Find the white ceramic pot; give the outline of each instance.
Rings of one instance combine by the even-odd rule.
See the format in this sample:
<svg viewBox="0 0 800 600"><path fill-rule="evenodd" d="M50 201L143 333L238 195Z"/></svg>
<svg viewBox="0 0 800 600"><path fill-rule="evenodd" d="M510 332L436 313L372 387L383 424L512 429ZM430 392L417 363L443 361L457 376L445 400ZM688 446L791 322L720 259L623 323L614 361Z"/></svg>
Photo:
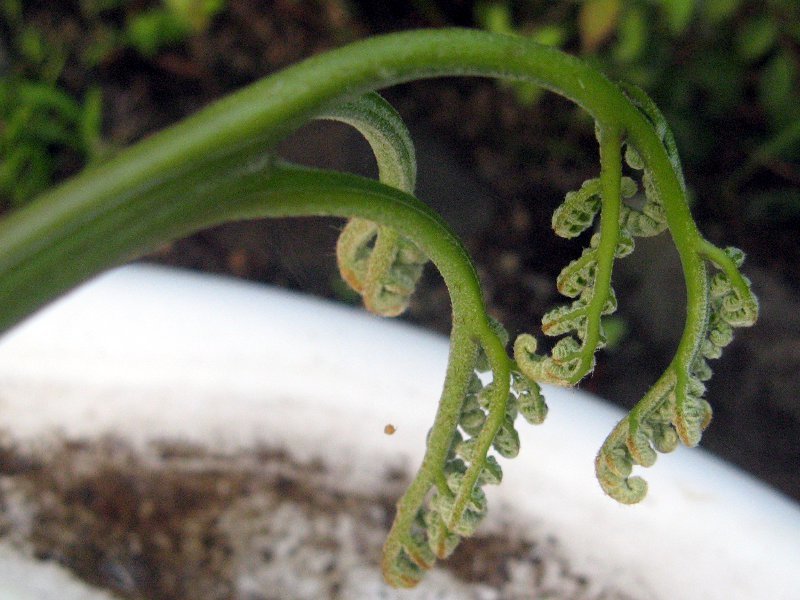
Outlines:
<svg viewBox="0 0 800 600"><path fill-rule="evenodd" d="M154 444L180 443L217 460L224 455L240 461L252 449L277 449L294 465L314 465L326 489L366 497L398 493L397 478L410 475L419 463L444 375L448 340L402 324L376 318L357 310L271 288L214 277L145 266L129 266L100 277L34 316L0 340L0 428L7 447L45 457L68 441L91 443L113 437L145 455ZM522 447L519 458L503 462L504 482L489 491L490 511L483 533L495 542L508 534L510 547L523 548L523 557L504 556L502 588L469 581L457 568L439 567L414 591L396 593L385 588L376 569L373 542L343 544L331 559L342 571L334 588L313 579L319 575L330 582L332 566L312 567L319 556L301 548L308 525L291 521L292 509L273 499L265 511L272 519L281 510L283 529L271 521L258 544L274 544L260 565L239 555L230 580L237 598L324 597L335 588L337 597L426 598L524 598L567 590L564 597L675 599L797 599L800 588L800 508L785 498L700 450L674 452L644 474L651 486L647 499L635 507L621 506L603 495L593 476L593 456L621 413L581 391L545 390L551 412L543 426L519 425ZM31 560L28 528L13 526L0 552L0 598L67 598L63 570ZM347 517L313 522L358 542L360 518ZM249 524L237 530L231 515L222 515L236 552L235 530L251 541L259 518L256 501L247 511ZM44 575L13 577L7 573L23 573L19 563ZM42 581L53 579L53 589L42 591ZM383 431L388 423L397 430L392 436ZM22 521L38 518L33 508ZM572 583L557 582L567 571ZM257 591L268 585L274 595Z"/></svg>

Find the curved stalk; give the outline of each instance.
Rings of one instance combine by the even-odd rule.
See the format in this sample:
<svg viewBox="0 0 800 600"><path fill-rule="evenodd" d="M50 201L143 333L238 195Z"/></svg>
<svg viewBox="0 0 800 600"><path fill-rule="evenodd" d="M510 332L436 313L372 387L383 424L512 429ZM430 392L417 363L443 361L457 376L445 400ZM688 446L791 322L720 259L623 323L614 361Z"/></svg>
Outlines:
<svg viewBox="0 0 800 600"><path fill-rule="evenodd" d="M600 140L601 176L567 200L569 210L562 215L578 233L590 225L599 208L601 232L589 253L562 271L560 290L579 299L547 320L553 335L575 330L583 345L571 337L555 345L548 378L573 385L592 368L595 349L602 345L601 317L616 306L610 287L613 261L633 249L633 235L653 235L666 221L680 257L686 279L687 313L682 337L670 367L630 415L615 428L596 459L598 476L605 491L623 502L639 501L647 488L640 478L629 478L633 464L652 465L657 451L670 451L679 440L694 446L710 417L701 381L711 375L705 358L715 358L730 340L731 328L753 324L759 307L739 269L743 255L734 249L720 250L703 239L691 218L674 142L660 114L643 92L629 85L621 88L578 59L524 39L468 30L445 29L378 36L304 61L217 102L184 121L133 146L102 166L86 170L0 222L0 333L83 279L201 228L236 219L306 215L353 217L379 224L383 234L371 250L375 259L365 270L357 263L353 275L378 313L395 314L404 308L406 271L401 284L391 290L386 279L406 238L438 267L451 294L453 325L448 373L421 470L398 505L398 514L385 548L384 567L387 580L396 585L413 585L437 557L447 556L462 535L470 535L486 510L481 484L499 482L502 472L488 449L493 446L502 457L514 457L520 448L513 421L518 411L531 423L541 422L546 411L532 374L543 372L534 337L523 335L515 341L515 363L505 353L502 333L486 314L476 273L462 245L435 213L408 194L414 186L413 146L396 114L369 91L414 79L470 75L530 81L572 100L595 118ZM358 126L376 150L382 180L400 189L348 175L303 169L283 163L272 154L275 144L311 118L329 116ZM649 203L639 215L620 205L634 183L621 175L621 146L625 143L643 177ZM349 250L360 257L370 231L354 226ZM493 381L483 388L474 372L486 363ZM421 543L413 524L422 520L430 535ZM710 280L705 263L712 262L720 271ZM403 266L418 264L410 251Z"/></svg>
<svg viewBox="0 0 800 600"><path fill-rule="evenodd" d="M135 145L104 165L88 170L47 193L0 224L0 238L5 242L0 262L0 277L31 260L44 236L71 230L77 237L95 213L110 210L127 211L126 206L147 201L174 184L173 191L220 171L220 167L254 160L310 118L332 106L367 91L415 79L456 75L472 75L529 80L572 100L592 115L599 124L624 131L651 167L665 203L678 250L683 259L698 236L666 152L650 124L613 83L581 61L562 52L521 39L476 31L450 29L400 33L376 37L312 58L226 97L182 122ZM78 281L55 281L47 287L47 296L58 294L92 273L83 269ZM0 327L20 319L24 314L14 311Z"/></svg>

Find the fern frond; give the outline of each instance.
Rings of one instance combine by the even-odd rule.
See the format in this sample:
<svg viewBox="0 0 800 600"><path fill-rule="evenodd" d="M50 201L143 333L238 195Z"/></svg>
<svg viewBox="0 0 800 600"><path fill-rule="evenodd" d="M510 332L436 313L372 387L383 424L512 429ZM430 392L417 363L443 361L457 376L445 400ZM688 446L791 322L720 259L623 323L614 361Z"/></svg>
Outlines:
<svg viewBox="0 0 800 600"><path fill-rule="evenodd" d="M410 241L389 227L378 225L361 218L351 218L341 232L337 246L337 261L341 275L347 284L362 296L367 310L382 316L396 316L405 312L428 258ZM345 103L319 114L316 118L334 120L346 123L357 129L369 143L377 161L380 182L412 194L416 181L416 163L414 146L407 128L395 110L377 93L371 92L356 100Z"/></svg>
<svg viewBox="0 0 800 600"><path fill-rule="evenodd" d="M578 236L591 226L601 206L601 193L600 178L586 180L579 190L567 193L564 201L555 211L552 218L552 227L556 234L562 237L570 239Z"/></svg>
<svg viewBox="0 0 800 600"><path fill-rule="evenodd" d="M500 484L504 475L496 456L489 453L492 449L502 458L514 458L520 451L519 435L515 427L515 420L521 414L529 423L540 424L548 412L538 384L530 379L505 356L509 369L500 374L484 349L476 361L476 369L470 374L458 417L458 425L450 439L446 460L433 479L431 489L419 511L411 530L404 535L398 534L399 542L391 560L393 572L405 577L418 577L436 558L443 559L451 554L463 538L473 535L489 509L483 486ZM503 345L509 336L498 322L491 320L488 329ZM494 379L484 384L478 376L479 371L490 371Z"/></svg>
<svg viewBox="0 0 800 600"><path fill-rule="evenodd" d="M618 132L598 128L597 133L600 144L601 164L601 177L586 181L579 190L567 193L564 201L554 212L552 222L555 234L568 238L575 237L591 227L599 210L601 216L600 231L591 237L589 247L584 249L581 256L564 267L557 278L557 289L565 296L576 299L570 304L556 307L542 317L542 331L547 336L567 335L556 343L549 356L536 356L536 341L530 336L521 336L515 345L515 359L523 372L533 380L560 385L574 385L594 368L596 351L606 343L600 318L616 310L616 300L611 284L611 272L615 258L629 254L633 248L632 237L620 228L622 198L635 193L635 183L621 175L621 140Z"/></svg>

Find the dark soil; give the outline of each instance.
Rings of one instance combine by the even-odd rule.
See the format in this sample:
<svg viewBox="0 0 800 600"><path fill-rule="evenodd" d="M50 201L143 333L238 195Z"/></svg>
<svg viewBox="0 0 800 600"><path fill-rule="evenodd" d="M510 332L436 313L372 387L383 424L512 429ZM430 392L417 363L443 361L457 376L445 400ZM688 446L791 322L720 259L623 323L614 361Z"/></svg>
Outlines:
<svg viewBox="0 0 800 600"><path fill-rule="evenodd" d="M348 571L358 568L378 569L381 544L392 518L394 501L408 481L388 472L385 489L378 494L345 494L332 485L331 476L321 464L299 464L281 452L262 449L231 454L216 454L184 444L164 443L136 450L113 438L91 443L64 442L31 452L0 445L0 535L40 559L57 561L87 582L114 592L121 598L159 600L246 598L250 600L284 600L294 580L306 582L294 591L307 590L309 580L319 585L316 597L347 600ZM462 543L456 555L438 565L461 583L478 584L483 588L468 598L485 598L486 585L503 598L584 598L588 600L635 600L632 596L574 571L562 555L555 540L525 541L509 530L482 533Z"/></svg>

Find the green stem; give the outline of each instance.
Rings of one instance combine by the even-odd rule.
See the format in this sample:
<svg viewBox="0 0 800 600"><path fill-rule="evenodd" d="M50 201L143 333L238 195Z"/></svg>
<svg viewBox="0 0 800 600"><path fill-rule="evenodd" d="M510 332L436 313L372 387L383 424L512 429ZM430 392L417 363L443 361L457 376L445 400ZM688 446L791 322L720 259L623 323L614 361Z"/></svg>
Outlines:
<svg viewBox="0 0 800 600"><path fill-rule="evenodd" d="M349 175L301 168L281 163L214 172L211 181L182 181L161 188L145 202L127 203L110 210L96 210L84 227L50 228L44 237L37 236L29 242L37 246L24 263L0 272L4 284L0 292L2 325L9 326L33 303L52 295L53 289L75 284L78 278L86 277L130 258L153 250L166 241L227 221L267 217L322 215L346 217L357 215L391 227L415 240L440 271L448 286L453 290L454 309L470 315L484 311L478 281L464 247L434 212L411 196L373 181Z"/></svg>
<svg viewBox="0 0 800 600"><path fill-rule="evenodd" d="M597 258L597 266L594 285L594 293L587 309L587 331L580 357L580 365L571 383L576 383L590 370L594 363L594 355L600 340L602 313L610 294L612 273L619 236L619 219L621 207L621 137L619 129L600 126L600 156L601 168L600 181L602 206L600 228L600 239L596 254Z"/></svg>
<svg viewBox="0 0 800 600"><path fill-rule="evenodd" d="M480 345L487 356L490 365L493 378L493 390L486 422L479 433L473 453L474 457L465 473L459 492L454 501L451 522L447 524L452 528L460 521L466 509L478 479L485 465L484 460L506 416L506 408L510 386L510 373L511 363L502 345L487 324L479 332Z"/></svg>
<svg viewBox="0 0 800 600"><path fill-rule="evenodd" d="M462 320L453 322L450 345L450 357L443 389L438 409L430 432L425 455L417 476L397 503L396 517L384 545L383 556L383 573L388 576L409 541L408 537L412 524L430 489L436 478L441 476L454 433L458 424L461 408L474 367L478 348L472 334L473 325Z"/></svg>
<svg viewBox="0 0 800 600"><path fill-rule="evenodd" d="M522 39L469 30L445 29L432 31L415 31L375 37L310 59L226 97L184 121L135 145L104 165L90 169L49 192L0 223L0 238L5 242L0 264L0 277L13 272L32 260L47 243L46 237L72 235L81 238L106 211L119 213L119 230L136 227L136 221L125 220L126 214L138 219L146 210L162 210L163 203L178 204L191 201L191 194L179 193L182 187L197 186L225 168L255 160L293 130L327 108L371 90L414 79L450 75L475 75L529 80L575 101L603 125L623 129L653 170L669 217L688 236L692 226L686 226L688 214L680 187L662 145L649 123L613 83L583 62L557 50ZM113 261L105 265L83 266L81 253L67 257L75 275L64 273L42 287L38 298L32 292L35 284L26 291L26 308L4 314L0 328L5 328L46 301L99 270L140 253L140 244L129 238L127 253L119 242ZM64 270L63 258L51 268Z"/></svg>

